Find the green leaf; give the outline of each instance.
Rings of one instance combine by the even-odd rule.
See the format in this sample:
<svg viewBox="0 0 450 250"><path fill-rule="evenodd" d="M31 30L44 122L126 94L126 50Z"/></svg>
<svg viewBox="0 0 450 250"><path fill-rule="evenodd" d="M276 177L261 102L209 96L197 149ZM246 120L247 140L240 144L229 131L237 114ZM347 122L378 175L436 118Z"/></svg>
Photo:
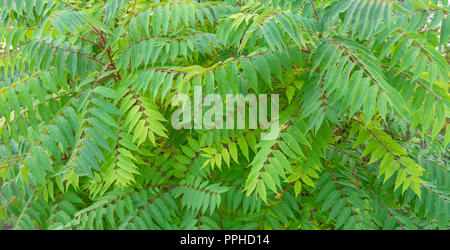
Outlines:
<svg viewBox="0 0 450 250"><path fill-rule="evenodd" d="M296 181L294 185L295 196L297 197L299 193L300 194L301 193L302 185L300 181Z"/></svg>
<svg viewBox="0 0 450 250"><path fill-rule="evenodd" d="M266 203L267 203L266 188L264 184L261 180L258 180L257 183L257 192L260 198Z"/></svg>
<svg viewBox="0 0 450 250"><path fill-rule="evenodd" d="M97 86L94 90L95 93L102 95L102 96L107 98L116 99L120 97L120 95L114 90L110 88L103 86Z"/></svg>

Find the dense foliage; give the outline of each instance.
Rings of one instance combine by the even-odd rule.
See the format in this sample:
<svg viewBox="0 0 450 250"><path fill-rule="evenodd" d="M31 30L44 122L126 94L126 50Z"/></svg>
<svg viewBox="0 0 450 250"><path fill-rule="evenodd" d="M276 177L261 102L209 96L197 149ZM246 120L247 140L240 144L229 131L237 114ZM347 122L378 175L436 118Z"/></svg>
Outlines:
<svg viewBox="0 0 450 250"><path fill-rule="evenodd" d="M0 82L0 221L3 228L30 229L448 229L450 214L449 198L448 145L450 140L448 78L448 1L427 0L323 0L263 0L187 1L132 0L84 1L40 0L0 0L1 39ZM202 86L204 94L280 94L280 132L275 140L260 140L261 129L174 129L169 121L176 107L170 101L178 93L192 94L194 86Z"/></svg>

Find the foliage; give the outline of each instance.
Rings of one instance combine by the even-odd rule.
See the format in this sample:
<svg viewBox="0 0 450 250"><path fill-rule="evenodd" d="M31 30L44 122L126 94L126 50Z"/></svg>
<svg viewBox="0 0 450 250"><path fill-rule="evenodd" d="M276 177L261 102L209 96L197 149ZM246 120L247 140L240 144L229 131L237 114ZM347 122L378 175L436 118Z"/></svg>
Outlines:
<svg viewBox="0 0 450 250"><path fill-rule="evenodd" d="M0 38L2 42L0 88L0 219L6 228L22 229L448 229L450 214L449 200L448 145L450 140L448 78L448 1L407 0L403 1L335 0L320 1L300 0L151 1L145 0L124 1L0 0ZM179 93L192 94L193 86L202 86L205 93L232 94L260 93L280 95L280 131L276 140L260 140L261 129L228 130L212 129L176 130L170 126L171 115L177 107L171 104L172 97Z"/></svg>

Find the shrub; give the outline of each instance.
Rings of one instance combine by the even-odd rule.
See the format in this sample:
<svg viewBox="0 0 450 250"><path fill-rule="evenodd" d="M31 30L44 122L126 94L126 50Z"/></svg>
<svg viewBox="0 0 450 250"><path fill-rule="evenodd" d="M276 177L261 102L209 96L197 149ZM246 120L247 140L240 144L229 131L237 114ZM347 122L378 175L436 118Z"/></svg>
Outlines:
<svg viewBox="0 0 450 250"><path fill-rule="evenodd" d="M448 1L382 1L352 0L306 1L270 0L180 1L112 0L108 1L0 0L0 9L2 50L0 92L0 220L6 228L21 229L436 229L448 229L450 213L449 204L448 144L450 140L448 121L449 100L448 87ZM225 99L226 94L279 94L279 115L279 132L274 140L261 140L262 128L228 129L208 128L174 129L169 121L178 106L171 101L178 93L193 97L194 86L200 86L205 94L216 93Z"/></svg>

